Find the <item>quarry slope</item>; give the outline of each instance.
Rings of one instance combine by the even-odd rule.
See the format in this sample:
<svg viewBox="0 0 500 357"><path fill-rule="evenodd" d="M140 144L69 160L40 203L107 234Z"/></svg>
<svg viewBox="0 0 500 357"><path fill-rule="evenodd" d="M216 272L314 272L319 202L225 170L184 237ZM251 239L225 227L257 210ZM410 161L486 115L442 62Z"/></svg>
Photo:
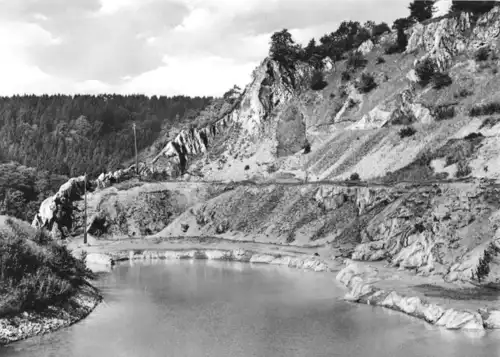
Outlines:
<svg viewBox="0 0 500 357"><path fill-rule="evenodd" d="M403 311L422 308L417 301L400 298L420 296L415 291L404 293L413 276L421 283L492 290L496 304L500 279L500 199L498 181L500 174L500 84L498 47L500 43L500 7L474 20L466 14L434 19L408 29L408 47L404 53L385 54L385 46L395 40L395 33L385 35L377 43L367 42L360 48L366 60L366 66L353 72L349 81L342 78L348 66L345 60L335 63L325 58L323 73L328 86L320 90L310 90L313 67L299 62L292 70L267 57L254 72L253 78L227 114L203 127L184 130L151 157L141 170L143 177L153 181L156 174L165 173L171 181L145 182L127 175L107 173L91 184L89 199L90 222L85 229L98 241L148 237L149 241L198 237L216 237L240 245L259 243L277 245L277 249L304 248L319 249L335 259L352 259L338 279L349 288L353 300L391 306ZM44 204L34 225L54 229L63 227L75 235L83 233L81 190L81 179L76 179ZM440 71L450 76L451 84L438 88L420 83L414 68L426 58L432 58ZM432 316L447 326L483 326L477 312L464 318L443 311ZM377 86L367 93L361 93L355 86L362 73L373 73ZM397 297L381 281L398 281L401 273L410 278L399 281ZM76 205L77 209L63 216L65 201ZM477 50L485 47L491 54L485 59L478 58ZM415 134L401 136L401 128L413 127ZM363 264L374 264L382 274L378 275ZM362 181L348 180L357 173ZM480 299L485 290L476 290Z"/></svg>

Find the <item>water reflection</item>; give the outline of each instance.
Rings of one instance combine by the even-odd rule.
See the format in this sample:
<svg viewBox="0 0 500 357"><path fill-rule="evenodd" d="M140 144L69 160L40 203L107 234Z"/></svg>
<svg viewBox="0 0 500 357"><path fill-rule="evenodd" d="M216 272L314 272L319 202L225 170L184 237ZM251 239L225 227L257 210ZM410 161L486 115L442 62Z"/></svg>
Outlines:
<svg viewBox="0 0 500 357"><path fill-rule="evenodd" d="M344 292L335 282L333 274L305 272L283 267L211 261L163 260L146 264L126 263L117 266L98 282L105 296L105 302L87 319L67 329L45 336L21 342L0 350L0 356L62 356L66 357L133 356L329 356L383 357L394 356L416 357L434 356L445 357L494 356L499 354L500 338L498 333L475 334L445 330L396 312L376 307L346 303L340 299Z"/></svg>

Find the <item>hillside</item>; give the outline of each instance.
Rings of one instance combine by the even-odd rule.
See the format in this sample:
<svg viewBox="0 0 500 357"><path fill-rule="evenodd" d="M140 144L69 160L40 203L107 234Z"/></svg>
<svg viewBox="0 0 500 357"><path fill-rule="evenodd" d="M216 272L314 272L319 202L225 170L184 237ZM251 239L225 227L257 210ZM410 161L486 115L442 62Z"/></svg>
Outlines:
<svg viewBox="0 0 500 357"><path fill-rule="evenodd" d="M97 277L85 265L85 259L75 258L67 248L51 240L49 236L42 231L37 231L24 222L7 216L0 216L0 345L52 331L58 328L70 325L88 315L100 301L101 298L95 288L90 285L88 281Z"/></svg>
<svg viewBox="0 0 500 357"><path fill-rule="evenodd" d="M219 115L200 115L191 126L158 139L159 150L143 150L139 178L132 168L104 173L87 184L90 221L83 227L82 210L83 176L75 177L63 185L56 194L43 200L33 226L50 229L54 235L80 236L84 228L97 243L113 241L113 250L119 251L122 238L132 241L120 254L127 257L134 241L146 247L171 240L211 239L240 244L261 244L283 249L308 249L338 262L348 258L359 263L379 261L386 280L398 281L400 271L432 284L479 289L497 289L500 282L499 180L500 176L500 97L499 84L500 6L482 13L458 12L412 24L405 19L396 20L394 31L380 24L381 31L372 31L356 22L343 22L338 30L303 48L295 44L286 29L273 35L270 54L254 71L252 81L242 92L236 91L225 106L208 110ZM341 279L358 298L379 291L361 283L364 274L370 275L372 270L352 267ZM394 295L385 290L384 300Z"/></svg>
<svg viewBox="0 0 500 357"><path fill-rule="evenodd" d="M413 179L470 177L496 179L499 174L497 139L500 95L496 89L499 83L497 47L499 43L498 33L499 13L497 8L475 20L467 12L418 24L407 30L408 44L404 53L385 54L396 38L396 33L382 34L375 42L368 40L360 46L360 51L346 54L347 59L334 62L328 57L323 59L323 74L326 86L318 91L310 89L314 67L304 62L297 62L292 70L274 59L267 59L255 70L253 82L247 86L233 111L208 127L182 132L151 160L152 166L159 171L178 164L186 171L199 171L209 180L270 179L284 171L302 179L307 171L310 179L325 179L342 180L357 172L363 180L382 179ZM428 57L433 67L429 76L445 82L436 84L420 80L415 71ZM373 87L368 91L358 89L363 76L373 76ZM400 130L411 125L416 134L401 138ZM307 141L311 150L306 154L302 151ZM477 137L473 140L465 138L472 133Z"/></svg>
<svg viewBox="0 0 500 357"><path fill-rule="evenodd" d="M204 108L212 102L213 98L193 98L181 96L174 97L103 95L94 96L88 95L65 96L67 95L39 96L31 96L0 97L0 161L15 161L27 166L66 176L75 176L86 172L93 176L97 176L102 172L119 168L127 160L134 156L134 136L132 128L133 121L137 126L137 144L139 150L150 147L162 133L172 131L173 128L181 127L192 121Z"/></svg>

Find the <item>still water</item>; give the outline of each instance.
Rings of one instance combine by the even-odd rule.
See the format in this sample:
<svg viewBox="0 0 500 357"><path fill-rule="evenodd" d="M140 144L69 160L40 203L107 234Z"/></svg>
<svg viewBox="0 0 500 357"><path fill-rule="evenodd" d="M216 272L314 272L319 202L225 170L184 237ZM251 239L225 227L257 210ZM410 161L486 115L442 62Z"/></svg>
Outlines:
<svg viewBox="0 0 500 357"><path fill-rule="evenodd" d="M203 261L164 261L145 265L120 265L98 282L104 293L105 301L85 320L64 330L11 345L0 350L1 357L43 357L48 356L83 357L220 356L299 356L386 357L393 356L416 357L437 356L441 357L500 356L500 334L496 332L481 335L447 331L432 327L420 321L389 310L347 303L340 299L344 292L334 281L334 274L305 272L282 267Z"/></svg>

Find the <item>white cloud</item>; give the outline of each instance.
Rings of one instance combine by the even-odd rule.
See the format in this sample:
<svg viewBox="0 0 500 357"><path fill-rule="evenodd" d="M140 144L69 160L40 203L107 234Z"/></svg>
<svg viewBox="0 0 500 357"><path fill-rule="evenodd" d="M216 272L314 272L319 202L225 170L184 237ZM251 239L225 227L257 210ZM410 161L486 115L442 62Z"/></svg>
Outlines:
<svg viewBox="0 0 500 357"><path fill-rule="evenodd" d="M121 93L144 93L148 95L161 94L173 95L181 93L187 95L197 96L210 95L221 95L236 84L242 87L249 83L252 71L258 63L252 62L244 64L236 64L229 60L217 57L201 58L184 58L166 57L164 66L136 77L126 82L121 88Z"/></svg>
<svg viewBox="0 0 500 357"><path fill-rule="evenodd" d="M343 19L389 21L407 14L407 5L398 0L131 0L42 0L0 0L0 44L2 51L0 58L0 94L24 93L81 92L92 93L108 91L126 93L208 95L220 95L234 85L245 86L253 69L268 54L269 40L272 33L283 28L290 29L296 41L305 44L313 37L319 37L334 30Z"/></svg>

